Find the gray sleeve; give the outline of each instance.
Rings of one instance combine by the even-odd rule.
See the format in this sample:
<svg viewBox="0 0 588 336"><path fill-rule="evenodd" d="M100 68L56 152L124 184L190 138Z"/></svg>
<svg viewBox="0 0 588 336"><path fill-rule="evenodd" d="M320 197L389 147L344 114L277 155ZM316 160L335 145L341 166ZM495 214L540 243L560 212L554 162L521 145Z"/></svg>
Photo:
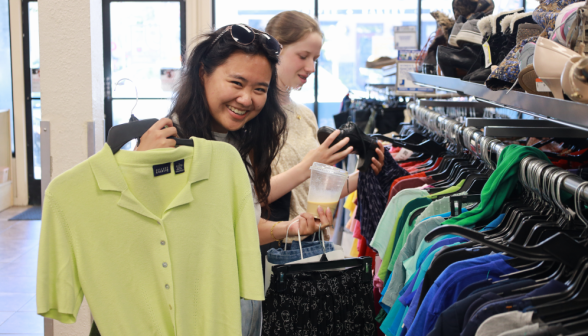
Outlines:
<svg viewBox="0 0 588 336"><path fill-rule="evenodd" d="M481 324L476 333L475 336L492 336L499 335L504 332L516 329L533 324L533 312L528 312L524 313L519 311L512 311L496 315L489 318Z"/></svg>

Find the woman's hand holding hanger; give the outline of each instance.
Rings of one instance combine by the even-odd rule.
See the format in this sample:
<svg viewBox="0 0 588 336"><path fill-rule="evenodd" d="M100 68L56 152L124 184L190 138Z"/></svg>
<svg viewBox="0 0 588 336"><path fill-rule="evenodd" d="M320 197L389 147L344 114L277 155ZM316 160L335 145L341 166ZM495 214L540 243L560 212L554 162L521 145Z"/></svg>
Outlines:
<svg viewBox="0 0 588 336"><path fill-rule="evenodd" d="M168 138L171 137L178 137L177 133L177 129L173 125L172 119L166 118L162 118L154 124L143 135L140 139L139 145L134 149L137 151L142 151L159 148L174 148L176 145L176 141Z"/></svg>

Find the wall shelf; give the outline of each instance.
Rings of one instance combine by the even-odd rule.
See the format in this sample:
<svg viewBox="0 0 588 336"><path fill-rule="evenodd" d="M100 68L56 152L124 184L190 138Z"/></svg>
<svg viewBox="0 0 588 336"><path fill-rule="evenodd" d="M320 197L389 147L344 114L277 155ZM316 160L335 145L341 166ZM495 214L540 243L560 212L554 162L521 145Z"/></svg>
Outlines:
<svg viewBox="0 0 588 336"><path fill-rule="evenodd" d="M465 81L455 78L446 77L416 73L410 73L415 83L427 87L432 87L446 91L454 91L466 95L473 96L479 101L520 112L568 126L588 131L588 105L580 103L525 93L524 92L501 90L503 91L493 91L482 85Z"/></svg>

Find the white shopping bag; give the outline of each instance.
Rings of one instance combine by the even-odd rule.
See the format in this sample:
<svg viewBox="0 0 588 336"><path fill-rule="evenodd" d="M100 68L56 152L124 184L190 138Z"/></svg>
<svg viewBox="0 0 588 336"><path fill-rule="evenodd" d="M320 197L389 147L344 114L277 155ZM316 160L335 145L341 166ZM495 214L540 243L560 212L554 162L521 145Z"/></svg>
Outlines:
<svg viewBox="0 0 588 336"><path fill-rule="evenodd" d="M334 245L334 251L325 254L329 261L340 260L344 259L345 257L342 247L338 245ZM265 293L269 287L271 279L272 271L272 267L276 265L269 262L266 254L265 263ZM302 251L300 248L301 258L302 259L288 263L286 264L301 264L313 262L319 262L324 254L317 255L312 257L304 258ZM320 234L322 243L324 248L324 238L322 234ZM301 246L301 241L300 232L298 232L298 237ZM290 226L296 222L290 224L287 230L287 239L288 235ZM284 249L286 252L287 248L287 244L286 242ZM321 230L318 231L321 232Z"/></svg>

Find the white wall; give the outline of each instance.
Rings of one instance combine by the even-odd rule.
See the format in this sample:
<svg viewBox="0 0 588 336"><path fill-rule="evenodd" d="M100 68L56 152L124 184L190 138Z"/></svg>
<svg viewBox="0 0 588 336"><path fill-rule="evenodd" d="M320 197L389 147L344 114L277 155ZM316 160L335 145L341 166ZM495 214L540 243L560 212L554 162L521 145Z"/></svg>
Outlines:
<svg viewBox="0 0 588 336"><path fill-rule="evenodd" d="M102 0L44 0L39 2L40 62L42 66L41 94L43 103L42 120L50 122L50 131L51 179L80 163L88 157L88 122L95 122L95 143L98 150L103 145L104 93L103 43L102 36ZM89 335L92 319L88 305L84 303L78 314L76 324L66 325L56 321L46 320L46 329L53 329L54 335L66 336ZM45 143L41 143L41 152L46 151Z"/></svg>

